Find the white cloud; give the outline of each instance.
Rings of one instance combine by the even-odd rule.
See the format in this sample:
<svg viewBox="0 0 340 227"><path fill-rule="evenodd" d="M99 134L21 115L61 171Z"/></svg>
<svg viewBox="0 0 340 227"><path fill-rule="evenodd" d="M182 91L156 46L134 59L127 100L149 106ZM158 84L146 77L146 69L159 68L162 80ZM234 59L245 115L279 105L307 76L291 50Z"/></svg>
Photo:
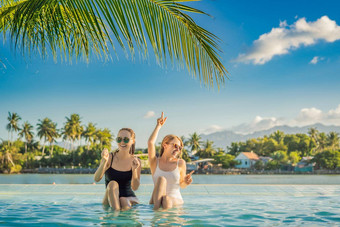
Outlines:
<svg viewBox="0 0 340 227"><path fill-rule="evenodd" d="M288 125L291 126L300 126L298 127L320 123L327 125L335 125L340 126L340 103L335 109L331 109L327 111L323 111L314 107L308 108L303 108L299 111L298 115L290 119L281 118L273 117L265 117L257 116L249 123L245 123L231 128L232 131L243 134L247 134L262 130L266 130L276 126Z"/></svg>
<svg viewBox="0 0 340 227"><path fill-rule="evenodd" d="M319 61L319 57L317 56L315 56L310 62L310 64L315 64Z"/></svg>
<svg viewBox="0 0 340 227"><path fill-rule="evenodd" d="M247 124L243 124L232 128L232 130L238 133L244 134L248 134L257 131L266 130L279 125L282 125L283 123L282 119L278 119L274 117L266 117L256 116L253 120L253 121Z"/></svg>
<svg viewBox="0 0 340 227"><path fill-rule="evenodd" d="M153 111L148 111L144 116L144 118L151 118L155 116L155 112Z"/></svg>
<svg viewBox="0 0 340 227"><path fill-rule="evenodd" d="M299 114L295 120L297 125L302 125L313 124L321 121L324 117L324 115L322 111L313 107L313 108L302 108Z"/></svg>
<svg viewBox="0 0 340 227"><path fill-rule="evenodd" d="M286 21L280 22L280 26L272 29L269 33L262 34L259 38L253 42L253 45L247 53L239 55L236 61L246 63L263 64L271 60L274 56L288 54L292 50L296 49L302 46L307 46L315 44L319 41L333 42L340 39L340 26L337 25L335 21L329 19L328 16L324 16L313 22L307 22L305 18L298 19L293 25L288 26Z"/></svg>
<svg viewBox="0 0 340 227"><path fill-rule="evenodd" d="M203 132L203 134L209 134L217 132L224 130L225 129L218 125L212 125L210 126L206 129L202 130Z"/></svg>
<svg viewBox="0 0 340 227"><path fill-rule="evenodd" d="M316 64L320 61L325 59L322 57L314 56L316 57L312 57L314 58L310 61L310 64Z"/></svg>
<svg viewBox="0 0 340 227"><path fill-rule="evenodd" d="M327 118L331 120L332 119L340 119L340 103L337 108L333 110L329 110L327 114Z"/></svg>

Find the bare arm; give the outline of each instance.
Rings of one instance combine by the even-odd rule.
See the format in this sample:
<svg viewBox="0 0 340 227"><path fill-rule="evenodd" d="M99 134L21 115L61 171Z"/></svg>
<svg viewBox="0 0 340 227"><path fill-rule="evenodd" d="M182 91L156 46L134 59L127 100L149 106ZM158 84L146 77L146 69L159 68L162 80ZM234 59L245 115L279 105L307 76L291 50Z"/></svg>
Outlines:
<svg viewBox="0 0 340 227"><path fill-rule="evenodd" d="M107 149L105 148L102 152L101 156L102 158L99 166L94 175L94 180L95 182L99 182L102 178L107 168L107 165L109 157L109 153Z"/></svg>
<svg viewBox="0 0 340 227"><path fill-rule="evenodd" d="M148 159L152 174L153 173L156 167L157 158L156 155L155 143L158 135L159 131L164 124L167 118L166 116L164 119L164 114L163 111L161 117L157 119L157 124L148 141Z"/></svg>
<svg viewBox="0 0 340 227"><path fill-rule="evenodd" d="M182 159L179 160L180 174L180 186L181 188L185 188L192 183L192 179L191 175L195 172L193 171L192 171L188 174L186 174L186 162Z"/></svg>
<svg viewBox="0 0 340 227"><path fill-rule="evenodd" d="M134 160L132 162L132 177L131 186L134 191L138 190L140 183L141 167L141 163L139 159L135 157L134 156Z"/></svg>

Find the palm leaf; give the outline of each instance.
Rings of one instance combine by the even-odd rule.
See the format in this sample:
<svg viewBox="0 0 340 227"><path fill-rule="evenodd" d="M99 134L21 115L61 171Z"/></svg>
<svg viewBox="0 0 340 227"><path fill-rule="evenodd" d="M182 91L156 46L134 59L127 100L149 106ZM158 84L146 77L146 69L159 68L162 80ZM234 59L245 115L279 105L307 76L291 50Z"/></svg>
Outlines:
<svg viewBox="0 0 340 227"><path fill-rule="evenodd" d="M110 55L109 47L115 49L117 43L126 53L128 49L133 59L137 48L139 53L145 58L149 55L150 45L155 55L157 63L165 67L169 58L173 65L177 63L182 68L186 67L189 72L209 86L220 85L224 83L228 73L221 61L221 51L218 44L219 40L216 36L198 25L194 21L187 13L196 14L206 14L202 11L182 4L196 0L11 0L0 0L1 5L0 12L0 29L6 38L7 33L16 48L20 49L23 55L29 55L37 51L45 58L49 49L55 58L59 56L69 61L74 55L78 58L81 56L88 61L92 53L107 59Z"/></svg>

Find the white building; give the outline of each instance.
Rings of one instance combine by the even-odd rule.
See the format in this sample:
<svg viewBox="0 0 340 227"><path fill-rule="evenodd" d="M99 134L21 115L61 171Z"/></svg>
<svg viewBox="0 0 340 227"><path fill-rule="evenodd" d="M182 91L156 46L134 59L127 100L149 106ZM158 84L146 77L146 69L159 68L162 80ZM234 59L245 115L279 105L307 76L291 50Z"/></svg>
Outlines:
<svg viewBox="0 0 340 227"><path fill-rule="evenodd" d="M259 158L256 153L252 152L241 152L235 159L237 162L238 160L240 164L235 166L237 167L235 168L251 168L259 159Z"/></svg>

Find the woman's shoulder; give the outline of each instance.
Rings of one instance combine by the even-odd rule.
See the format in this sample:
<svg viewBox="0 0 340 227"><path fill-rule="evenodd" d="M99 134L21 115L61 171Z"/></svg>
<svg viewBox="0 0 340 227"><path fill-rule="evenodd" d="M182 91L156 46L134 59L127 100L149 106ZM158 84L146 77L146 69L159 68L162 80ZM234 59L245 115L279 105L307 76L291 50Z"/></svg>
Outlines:
<svg viewBox="0 0 340 227"><path fill-rule="evenodd" d="M186 165L186 164L185 160L181 159L178 159L178 165L181 167L185 165Z"/></svg>

